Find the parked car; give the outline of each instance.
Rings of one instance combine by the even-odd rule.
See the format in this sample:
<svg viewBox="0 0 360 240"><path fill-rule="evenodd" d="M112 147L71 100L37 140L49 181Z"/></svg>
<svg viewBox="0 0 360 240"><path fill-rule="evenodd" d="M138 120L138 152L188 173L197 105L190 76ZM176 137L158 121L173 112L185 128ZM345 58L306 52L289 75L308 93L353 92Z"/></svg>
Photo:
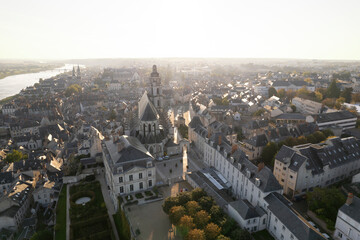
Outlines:
<svg viewBox="0 0 360 240"><path fill-rule="evenodd" d="M157 160L159 161L163 161L165 159L161 157L158 157Z"/></svg>
<svg viewBox="0 0 360 240"><path fill-rule="evenodd" d="M164 156L164 160L168 160L169 158L169 156Z"/></svg>

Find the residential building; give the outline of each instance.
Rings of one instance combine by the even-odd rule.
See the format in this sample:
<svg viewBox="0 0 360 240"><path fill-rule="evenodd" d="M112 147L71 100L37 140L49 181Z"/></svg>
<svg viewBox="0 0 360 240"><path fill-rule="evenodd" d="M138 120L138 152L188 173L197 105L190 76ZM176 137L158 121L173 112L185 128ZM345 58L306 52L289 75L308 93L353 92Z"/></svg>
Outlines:
<svg viewBox="0 0 360 240"><path fill-rule="evenodd" d="M296 106L296 111L298 111L305 114L317 114L319 113L321 108L322 108L322 104L317 102L306 99L298 98L300 97L296 97L292 99L292 104Z"/></svg>
<svg viewBox="0 0 360 240"><path fill-rule="evenodd" d="M284 193L292 197L298 195L304 194L316 187L325 187L329 185L340 181L359 172L360 172L360 141L352 137L347 138L332 138L323 143L315 144L307 144L290 147L283 145L275 157L274 172L275 177L283 187Z"/></svg>
<svg viewBox="0 0 360 240"><path fill-rule="evenodd" d="M349 193L346 203L339 209L336 221L335 227L335 231L333 237L338 240L350 240L348 239L356 240L360 239L360 198L355 196L351 193Z"/></svg>

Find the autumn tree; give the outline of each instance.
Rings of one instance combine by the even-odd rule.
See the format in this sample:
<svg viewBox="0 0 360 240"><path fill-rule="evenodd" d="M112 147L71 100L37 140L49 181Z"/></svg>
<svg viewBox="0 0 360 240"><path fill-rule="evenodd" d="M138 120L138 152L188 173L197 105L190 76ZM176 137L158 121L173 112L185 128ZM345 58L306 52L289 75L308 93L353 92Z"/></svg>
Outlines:
<svg viewBox="0 0 360 240"><path fill-rule="evenodd" d="M278 148L277 144L273 142L269 142L264 148L261 154L261 158L267 166L271 166L273 165L273 161L274 157L278 150Z"/></svg>
<svg viewBox="0 0 360 240"><path fill-rule="evenodd" d="M196 189L192 190L191 195L191 199L195 201L201 200L199 199L203 197L206 196L206 192L203 189L199 188L194 188Z"/></svg>
<svg viewBox="0 0 360 240"><path fill-rule="evenodd" d="M208 223L210 224L207 224L204 230L205 230L206 239L209 240L215 240L219 235L221 231L221 228L217 225L213 223Z"/></svg>
<svg viewBox="0 0 360 240"><path fill-rule="evenodd" d="M201 198L200 197L199 203L202 209L206 210L205 211L209 212L211 208L214 204L214 200L210 197L209 196L205 196Z"/></svg>
<svg viewBox="0 0 360 240"><path fill-rule="evenodd" d="M279 89L277 92L277 96L281 99L283 100L285 98L286 94L284 89Z"/></svg>
<svg viewBox="0 0 360 240"><path fill-rule="evenodd" d="M170 197L166 198L162 206L163 207L163 211L168 214L169 214L171 208L177 205L178 205L178 198L176 197Z"/></svg>
<svg viewBox="0 0 360 240"><path fill-rule="evenodd" d="M27 154L23 154L23 153L17 150L13 150L12 152L7 154L4 160L7 163L17 162L21 160L29 158Z"/></svg>
<svg viewBox="0 0 360 240"><path fill-rule="evenodd" d="M231 234L231 239L242 240L251 240L253 239L250 233L247 231L243 229L237 228L239 229L234 230Z"/></svg>
<svg viewBox="0 0 360 240"><path fill-rule="evenodd" d="M341 92L340 97L344 98L346 103L350 103L352 99L352 93L353 89L350 87L351 88L346 88Z"/></svg>
<svg viewBox="0 0 360 240"><path fill-rule="evenodd" d="M189 231L195 227L194 221L192 217L187 215L182 216L179 222L179 226L181 231L184 236L186 236L187 235Z"/></svg>
<svg viewBox="0 0 360 240"><path fill-rule="evenodd" d="M203 229L207 224L210 220L210 216L209 215L206 211L202 210L201 210L195 214L194 220L196 224L197 227L201 229Z"/></svg>
<svg viewBox="0 0 360 240"><path fill-rule="evenodd" d="M190 216L194 216L201 208L199 204L195 201L190 201L186 203L186 208L187 212Z"/></svg>
<svg viewBox="0 0 360 240"><path fill-rule="evenodd" d="M175 225L177 225L182 217L184 216L186 212L184 207L182 206L175 206L171 208L169 214L170 221Z"/></svg>
<svg viewBox="0 0 360 240"><path fill-rule="evenodd" d="M224 220L224 217L225 215L222 209L217 205L213 205L210 210L210 213L211 219L214 223L219 224Z"/></svg>
<svg viewBox="0 0 360 240"><path fill-rule="evenodd" d="M193 229L189 231L187 236L186 239L187 240L206 240L205 233L203 230L197 229Z"/></svg>

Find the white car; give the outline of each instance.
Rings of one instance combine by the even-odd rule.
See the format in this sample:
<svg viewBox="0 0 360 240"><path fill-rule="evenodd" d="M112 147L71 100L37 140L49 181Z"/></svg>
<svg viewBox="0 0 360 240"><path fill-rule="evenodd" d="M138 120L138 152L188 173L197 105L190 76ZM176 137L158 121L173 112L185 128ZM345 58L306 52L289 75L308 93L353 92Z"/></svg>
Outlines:
<svg viewBox="0 0 360 240"><path fill-rule="evenodd" d="M158 157L157 159L158 161L162 161L165 160L161 157Z"/></svg>

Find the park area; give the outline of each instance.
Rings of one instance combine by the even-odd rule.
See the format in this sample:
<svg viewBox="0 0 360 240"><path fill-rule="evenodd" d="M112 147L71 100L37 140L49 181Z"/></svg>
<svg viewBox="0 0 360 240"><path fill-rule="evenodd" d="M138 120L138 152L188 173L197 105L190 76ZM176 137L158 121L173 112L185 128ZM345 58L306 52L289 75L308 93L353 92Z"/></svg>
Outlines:
<svg viewBox="0 0 360 240"><path fill-rule="evenodd" d="M55 235L55 240L61 240L66 239L66 198L67 200L66 184L64 184L60 193L56 211L56 216Z"/></svg>
<svg viewBox="0 0 360 240"><path fill-rule="evenodd" d="M106 206L103 197L101 190L100 184L98 181L94 182L76 185L70 187L70 217L71 221L70 232L70 240L96 239L115 239L112 229Z"/></svg>

